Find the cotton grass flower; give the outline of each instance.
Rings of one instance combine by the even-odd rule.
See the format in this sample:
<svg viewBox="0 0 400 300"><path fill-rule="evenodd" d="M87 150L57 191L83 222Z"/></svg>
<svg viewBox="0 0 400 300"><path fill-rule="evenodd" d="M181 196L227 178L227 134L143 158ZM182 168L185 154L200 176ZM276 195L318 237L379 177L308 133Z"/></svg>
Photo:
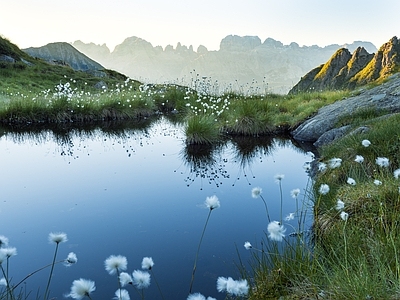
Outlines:
<svg viewBox="0 0 400 300"><path fill-rule="evenodd" d="M268 236L271 240L276 241L282 241L285 236L286 229L285 229L283 225L279 224L281 223L277 221L273 221L268 224L267 229L269 234Z"/></svg>
<svg viewBox="0 0 400 300"><path fill-rule="evenodd" d="M398 179L400 175L400 168L398 169L396 169L393 173L395 179Z"/></svg>
<svg viewBox="0 0 400 300"><path fill-rule="evenodd" d="M338 199L337 201L336 208L335 206L336 210L340 210L339 211L343 209L345 204L344 203L342 200Z"/></svg>
<svg viewBox="0 0 400 300"><path fill-rule="evenodd" d="M329 191L330 190L329 185L325 184L321 184L320 188L319 189L319 193L323 195L326 195Z"/></svg>
<svg viewBox="0 0 400 300"><path fill-rule="evenodd" d="M218 208L220 207L220 203L217 196L216 195L212 195L214 196L208 197L206 198L205 205L211 210L216 209L214 208Z"/></svg>
<svg viewBox="0 0 400 300"><path fill-rule="evenodd" d="M111 255L104 261L106 271L111 275L113 275L122 271L125 271L127 268L127 260L125 256L117 255L119 256Z"/></svg>
<svg viewBox="0 0 400 300"><path fill-rule="evenodd" d="M338 158L333 158L329 160L329 167L332 169L340 167L342 162L342 159Z"/></svg>
<svg viewBox="0 0 400 300"><path fill-rule="evenodd" d="M132 284L133 283L133 279L132 279L131 275L125 272L121 272L119 276L119 280L121 285L121 287L123 287L129 284Z"/></svg>
<svg viewBox="0 0 400 300"><path fill-rule="evenodd" d="M382 181L375 179L374 182L374 184L378 186L381 185L382 185Z"/></svg>
<svg viewBox="0 0 400 300"><path fill-rule="evenodd" d="M154 262L152 258L150 257L144 257L141 264L142 269L151 270L154 265Z"/></svg>
<svg viewBox="0 0 400 300"><path fill-rule="evenodd" d="M376 159L376 164L380 166L381 167L388 167L389 165L389 159L385 157L379 157L377 158Z"/></svg>
<svg viewBox="0 0 400 300"><path fill-rule="evenodd" d="M7 282L5 278L1 278L0 281L0 287L2 285L3 286L7 286Z"/></svg>
<svg viewBox="0 0 400 300"><path fill-rule="evenodd" d="M252 192L252 197L254 198L258 198L261 194L262 193L262 189L260 187L256 187L252 189L251 194Z"/></svg>
<svg viewBox="0 0 400 300"><path fill-rule="evenodd" d="M290 221L294 219L295 214L293 213L288 213L290 214L285 217L285 221Z"/></svg>
<svg viewBox="0 0 400 300"><path fill-rule="evenodd" d="M78 299L78 300L82 299L86 296L90 298L90 294L96 289L95 284L95 282L90 280L85 279L73 280L70 293L65 297L70 297L74 299Z"/></svg>
<svg viewBox="0 0 400 300"><path fill-rule="evenodd" d="M124 289L118 289L115 293L115 297L112 299L123 300L130 300L130 297L128 291Z"/></svg>
<svg viewBox="0 0 400 300"><path fill-rule="evenodd" d="M17 249L14 247L5 247L7 248L2 248L0 249L0 253L2 253L3 254L5 258L9 258L13 256L17 255Z"/></svg>
<svg viewBox="0 0 400 300"><path fill-rule="evenodd" d="M8 238L2 235L0 235L0 248L8 246L9 241Z"/></svg>
<svg viewBox="0 0 400 300"><path fill-rule="evenodd" d="M247 281L248 280L234 280L230 277L227 278L223 277L219 277L217 280L217 290L220 292L226 292L231 295L238 296L244 296L248 294L249 287Z"/></svg>
<svg viewBox="0 0 400 300"><path fill-rule="evenodd" d="M274 177L276 183L279 183L284 179L285 175L283 174L276 174Z"/></svg>
<svg viewBox="0 0 400 300"><path fill-rule="evenodd" d="M133 284L139 289L141 289L148 288L150 284L150 274L147 272L145 272L140 270L136 270L132 272Z"/></svg>
<svg viewBox="0 0 400 300"><path fill-rule="evenodd" d="M291 197L293 198L297 198L300 193L300 189L293 189L291 192Z"/></svg>
<svg viewBox="0 0 400 300"><path fill-rule="evenodd" d="M67 266L71 266L73 264L77 263L77 259L78 261L76 254L74 252L70 252L64 262L64 265Z"/></svg>
<svg viewBox="0 0 400 300"><path fill-rule="evenodd" d="M67 239L67 234L62 232L57 232L59 233L50 233L48 237L49 242L51 243L53 242L57 244L65 242L69 239Z"/></svg>
<svg viewBox="0 0 400 300"><path fill-rule="evenodd" d="M247 241L247 242L244 243L244 246L246 250L248 250L252 248L252 247L251 243Z"/></svg>
<svg viewBox="0 0 400 300"><path fill-rule="evenodd" d="M372 144L371 143L369 140L365 139L361 142L362 146L367 147L368 147Z"/></svg>
<svg viewBox="0 0 400 300"><path fill-rule="evenodd" d="M346 212L342 211L340 214L341 219L345 221L347 221L349 216L350 215Z"/></svg>
<svg viewBox="0 0 400 300"><path fill-rule="evenodd" d="M327 169L327 164L322 162L321 161L318 165L318 171L323 172Z"/></svg>
<svg viewBox="0 0 400 300"><path fill-rule="evenodd" d="M354 161L358 163L363 163L364 161L364 157L360 155L356 155L356 157Z"/></svg>
<svg viewBox="0 0 400 300"><path fill-rule="evenodd" d="M356 186L356 182L353 178L349 177L348 176L347 183L354 186L355 184Z"/></svg>

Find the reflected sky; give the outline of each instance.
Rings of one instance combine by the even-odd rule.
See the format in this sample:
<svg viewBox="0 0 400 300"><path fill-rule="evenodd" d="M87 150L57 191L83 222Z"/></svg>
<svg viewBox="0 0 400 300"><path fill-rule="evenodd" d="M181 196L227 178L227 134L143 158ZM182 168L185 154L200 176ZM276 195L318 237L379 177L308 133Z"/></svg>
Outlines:
<svg viewBox="0 0 400 300"><path fill-rule="evenodd" d="M290 196L290 190L300 188L303 193L309 179L303 168L304 162L311 160L311 155L296 148L288 140L270 139L252 145L244 140L232 140L208 149L189 149L185 146L183 132L179 126L161 120L140 129L122 129L114 132L97 129L85 132L75 130L63 132L41 131L37 133L7 133L0 138L0 234L8 237L12 246L17 248L19 254L10 260L10 273L15 283L34 270L51 262L54 248L47 240L48 233L61 231L68 234L68 242L60 244L58 258L65 258L71 250L78 255L78 263L72 267L56 266L51 287L51 296L61 299L69 290L73 280L83 278L94 280L97 286L93 299L111 299L118 287L116 276L109 275L104 268L104 261L110 254L127 256L129 273L140 268L143 256L151 256L155 263L153 273L166 299L187 299L194 260L201 233L208 214L204 202L207 196L216 195L221 203L221 207L212 211L198 259L193 291L220 299L226 297L216 291L216 281L219 276L239 278L239 272L235 265L239 261L236 246L244 263L250 258L251 253L243 248L245 240L255 244L264 238L268 221L262 200L251 198L251 188L261 186L272 219L280 219L279 187L274 181L275 174L286 174L283 182L283 216L295 211L295 201ZM38 288L43 293L50 269L30 277L25 287L35 295ZM146 299L162 299L154 281L145 292ZM140 297L132 287L126 287L133 299Z"/></svg>

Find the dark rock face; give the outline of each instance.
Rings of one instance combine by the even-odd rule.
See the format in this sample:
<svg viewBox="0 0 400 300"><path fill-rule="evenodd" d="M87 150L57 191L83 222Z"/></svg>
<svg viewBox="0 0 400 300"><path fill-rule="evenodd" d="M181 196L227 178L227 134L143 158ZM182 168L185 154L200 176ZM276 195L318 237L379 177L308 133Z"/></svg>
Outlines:
<svg viewBox="0 0 400 300"><path fill-rule="evenodd" d="M309 142L313 142L315 146L319 147L324 144L328 143L339 137L347 133L347 127L335 128L340 117L353 114L361 109L373 109L386 111L390 113L396 113L400 112L400 72L390 76L388 81L376 87L369 90L364 90L358 95L342 100L321 108L316 115L303 123L291 133L293 138L299 141Z"/></svg>
<svg viewBox="0 0 400 300"><path fill-rule="evenodd" d="M358 86L364 85L385 78L390 75L395 73L400 70L400 41L394 36L391 40L383 45L376 54L369 54L363 47L359 47L351 54L349 50L345 48L339 49L330 59L327 63L312 70L303 77L289 92L293 94L301 92L329 90L349 88L352 89Z"/></svg>
<svg viewBox="0 0 400 300"><path fill-rule="evenodd" d="M23 49L23 51L33 57L42 59L51 63L61 65L65 65L69 66L75 70L83 71L94 70L101 70L105 68L99 64L80 52L68 43L51 43L41 47L34 47Z"/></svg>

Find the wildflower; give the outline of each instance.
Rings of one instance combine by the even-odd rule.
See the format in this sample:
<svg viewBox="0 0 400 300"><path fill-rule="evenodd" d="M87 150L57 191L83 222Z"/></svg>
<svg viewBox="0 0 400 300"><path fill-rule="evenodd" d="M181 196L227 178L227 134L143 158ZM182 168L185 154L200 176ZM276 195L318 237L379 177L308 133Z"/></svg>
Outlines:
<svg viewBox="0 0 400 300"><path fill-rule="evenodd" d="M115 293L115 297L112 299L123 300L130 300L130 297L128 291L124 289L118 289Z"/></svg>
<svg viewBox="0 0 400 300"><path fill-rule="evenodd" d="M128 284L132 284L133 282L132 278L129 274L125 272L121 272L120 276L119 277L120 283L122 287L123 287Z"/></svg>
<svg viewBox="0 0 400 300"><path fill-rule="evenodd" d="M214 195L210 197L207 197L205 202L206 206L212 210L216 208L218 208L220 207L220 203L217 197L217 196Z"/></svg>
<svg viewBox="0 0 400 300"><path fill-rule="evenodd" d="M94 281L83 279L82 278L78 280L74 280L72 284L70 293L65 296L75 299L82 299L86 296L88 296L89 297L92 292L96 289Z"/></svg>
<svg viewBox="0 0 400 300"><path fill-rule="evenodd" d="M330 189L328 185L326 184L321 184L319 191L320 194L325 195L329 192Z"/></svg>
<svg viewBox="0 0 400 300"><path fill-rule="evenodd" d="M389 165L389 159L384 157L379 157L377 158L376 159L376 164L380 166L381 167L388 167Z"/></svg>
<svg viewBox="0 0 400 300"><path fill-rule="evenodd" d="M269 223L267 229L269 233L269 237L271 240L278 241L282 241L283 237L285 236L284 234L286 230L283 225L282 225L277 221L273 221Z"/></svg>
<svg viewBox="0 0 400 300"><path fill-rule="evenodd" d="M150 283L150 274L147 272L145 272L140 270L136 270L132 273L133 283L137 288L141 289L149 287Z"/></svg>
<svg viewBox="0 0 400 300"><path fill-rule="evenodd" d="M341 219L345 221L347 221L349 216L349 214L343 211L340 213L340 215Z"/></svg>
<svg viewBox="0 0 400 300"><path fill-rule="evenodd" d="M333 158L329 160L329 167L333 169L336 168L340 167L341 165L342 159L338 158Z"/></svg>
<svg viewBox="0 0 400 300"><path fill-rule="evenodd" d="M258 198L262 192L262 189L260 187L256 187L252 189L252 197L254 198Z"/></svg>
<svg viewBox="0 0 400 300"><path fill-rule="evenodd" d="M150 270L154 265L153 259L150 257L144 257L142 261L142 265L141 263L142 269L145 269Z"/></svg>
<svg viewBox="0 0 400 300"><path fill-rule="evenodd" d="M398 169L397 169L393 172L395 179L398 179L400 175L400 168Z"/></svg>
<svg viewBox="0 0 400 300"><path fill-rule="evenodd" d="M365 141L364 139L361 143L364 147L368 147L372 144L371 143L370 141L365 139Z"/></svg>
<svg viewBox="0 0 400 300"><path fill-rule="evenodd" d="M246 250L248 250L252 248L252 247L251 243L247 241L247 242L244 243L244 246Z"/></svg>
<svg viewBox="0 0 400 300"><path fill-rule="evenodd" d="M321 162L318 164L318 169L320 172L324 172L327 168L327 165L325 163Z"/></svg>
<svg viewBox="0 0 400 300"><path fill-rule="evenodd" d="M285 176L284 174L278 174L274 176L275 181L276 183L280 183L282 179L283 180Z"/></svg>
<svg viewBox="0 0 400 300"><path fill-rule="evenodd" d="M73 264L77 263L77 257L75 253L74 252L70 252L64 262L65 265L67 266L71 266Z"/></svg>
<svg viewBox="0 0 400 300"><path fill-rule="evenodd" d="M241 296L247 295L248 293L249 287L247 282L248 281L244 279L242 280L237 281L237 290L236 295Z"/></svg>
<svg viewBox="0 0 400 300"><path fill-rule="evenodd" d="M336 206L336 210L342 210L344 207L344 202L339 199L338 198Z"/></svg>
<svg viewBox="0 0 400 300"><path fill-rule="evenodd" d="M356 185L356 181L352 178L349 177L347 180L347 183L351 185Z"/></svg>
<svg viewBox="0 0 400 300"><path fill-rule="evenodd" d="M288 213L290 214L286 216L285 220L288 221L295 219L294 218L294 213Z"/></svg>
<svg viewBox="0 0 400 300"><path fill-rule="evenodd" d="M120 255L116 256L114 255L110 255L105 261L105 268L107 272L111 275L121 271L125 271L127 268L127 261L126 257Z"/></svg>
<svg viewBox="0 0 400 300"><path fill-rule="evenodd" d="M57 244L64 242L65 242L69 239L67 239L67 234L62 232L58 232L60 233L50 233L48 237L48 239L50 243L53 242Z"/></svg>
<svg viewBox="0 0 400 300"><path fill-rule="evenodd" d="M203 295L199 293L194 293L196 294L190 294L187 299L188 300L206 300L205 296L203 296Z"/></svg>
<svg viewBox="0 0 400 300"><path fill-rule="evenodd" d="M0 250L0 254L1 253L6 257L4 258L9 258L13 256L17 255L17 251L15 247L9 247L5 248L1 248Z"/></svg>
<svg viewBox="0 0 400 300"><path fill-rule="evenodd" d="M7 286L7 282L5 278L1 278L0 281L0 286L3 285L3 286Z"/></svg>
<svg viewBox="0 0 400 300"><path fill-rule="evenodd" d="M2 235L0 235L0 248L6 246L8 246L8 242L9 242L8 238Z"/></svg>
<svg viewBox="0 0 400 300"><path fill-rule="evenodd" d="M231 278L231 277L227 278L223 277L219 277L217 280L217 289L220 293L225 291L229 294L238 296L242 296L247 295L249 287L247 281L248 280L240 280L236 281Z"/></svg>
<svg viewBox="0 0 400 300"><path fill-rule="evenodd" d="M378 186L381 185L382 185L382 181L375 179L374 182L374 184Z"/></svg>
<svg viewBox="0 0 400 300"><path fill-rule="evenodd" d="M363 163L364 161L364 157L360 155L356 155L356 157L354 161L358 163Z"/></svg>
<svg viewBox="0 0 400 300"><path fill-rule="evenodd" d="M299 196L300 190L301 189L293 189L291 192L292 199L293 198L297 198L298 194Z"/></svg>

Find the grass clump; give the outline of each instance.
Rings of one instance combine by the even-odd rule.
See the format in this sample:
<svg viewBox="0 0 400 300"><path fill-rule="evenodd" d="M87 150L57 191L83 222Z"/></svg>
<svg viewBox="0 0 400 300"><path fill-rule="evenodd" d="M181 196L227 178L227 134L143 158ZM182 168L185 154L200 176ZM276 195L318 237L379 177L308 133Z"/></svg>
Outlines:
<svg viewBox="0 0 400 300"><path fill-rule="evenodd" d="M192 115L188 120L186 125L184 129L186 138L186 144L212 144L218 142L220 139L220 132L215 120L212 116L204 115Z"/></svg>

